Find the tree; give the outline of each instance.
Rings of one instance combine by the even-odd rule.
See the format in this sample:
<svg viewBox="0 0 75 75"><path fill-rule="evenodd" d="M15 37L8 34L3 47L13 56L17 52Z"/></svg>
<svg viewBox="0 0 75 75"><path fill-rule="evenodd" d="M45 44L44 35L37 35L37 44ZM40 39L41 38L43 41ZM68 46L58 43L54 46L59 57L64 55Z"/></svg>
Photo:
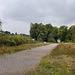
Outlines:
<svg viewBox="0 0 75 75"><path fill-rule="evenodd" d="M48 36L48 42L56 42L54 38L53 39L53 34L51 32Z"/></svg>
<svg viewBox="0 0 75 75"><path fill-rule="evenodd" d="M14 34L17 35L17 32Z"/></svg>
<svg viewBox="0 0 75 75"><path fill-rule="evenodd" d="M46 24L45 26L47 30L47 38L46 42L50 41L47 39L50 39L51 35L50 37L48 36L52 33L53 27L51 24Z"/></svg>
<svg viewBox="0 0 75 75"><path fill-rule="evenodd" d="M46 42L50 42L50 39L54 39L54 40L57 39L57 36L54 34L54 31L52 35L52 32L53 30L55 31L56 30L56 33L58 31L57 28L55 28L53 29L53 26L51 24L46 24L46 25L44 25L41 23L38 24L38 23L34 23L35 24L31 23L31 27L30 27L30 35L32 38L39 41L46 41ZM54 38L53 35L54 35ZM54 29L56 29L54 30ZM52 41L51 42L52 42Z"/></svg>
<svg viewBox="0 0 75 75"><path fill-rule="evenodd" d="M59 37L61 41L66 41L67 31L69 30L67 29L68 27L64 25L62 26L60 26L59 31Z"/></svg>
<svg viewBox="0 0 75 75"><path fill-rule="evenodd" d="M6 34L10 34L10 32L8 31L3 32Z"/></svg>
<svg viewBox="0 0 75 75"><path fill-rule="evenodd" d="M57 27L53 27L52 33L53 35L53 37L57 43L58 35L58 28Z"/></svg>
<svg viewBox="0 0 75 75"><path fill-rule="evenodd" d="M69 42L70 41L75 42L75 25L70 27L68 30L68 27L64 25L62 26L59 27L61 28L54 27L50 24L47 24L45 25L41 23L37 24L39 23L33 23L35 24L31 23L30 32L30 34L31 38L32 38L38 41L52 42L57 42L57 39L59 39L64 42Z"/></svg>
<svg viewBox="0 0 75 75"><path fill-rule="evenodd" d="M42 27L42 23L38 24L39 23L33 23L35 24L31 23L30 30L30 35L33 39L38 40L38 36L41 32L43 30Z"/></svg>
<svg viewBox="0 0 75 75"><path fill-rule="evenodd" d="M69 28L71 39L72 42L75 42L75 25L73 26L72 26Z"/></svg>

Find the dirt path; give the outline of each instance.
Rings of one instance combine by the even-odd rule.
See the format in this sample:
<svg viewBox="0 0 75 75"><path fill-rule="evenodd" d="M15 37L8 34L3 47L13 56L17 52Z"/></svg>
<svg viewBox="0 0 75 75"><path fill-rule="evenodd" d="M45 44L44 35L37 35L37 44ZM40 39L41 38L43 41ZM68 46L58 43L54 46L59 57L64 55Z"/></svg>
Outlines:
<svg viewBox="0 0 75 75"><path fill-rule="evenodd" d="M52 44L50 45L44 46L36 48L30 49L32 50L27 50L16 53L10 55L6 55L2 57L0 57L0 75L25 75L25 73L35 68L37 64L38 65L40 62L42 57L46 56L49 52L50 53L51 50L57 46L57 44Z"/></svg>

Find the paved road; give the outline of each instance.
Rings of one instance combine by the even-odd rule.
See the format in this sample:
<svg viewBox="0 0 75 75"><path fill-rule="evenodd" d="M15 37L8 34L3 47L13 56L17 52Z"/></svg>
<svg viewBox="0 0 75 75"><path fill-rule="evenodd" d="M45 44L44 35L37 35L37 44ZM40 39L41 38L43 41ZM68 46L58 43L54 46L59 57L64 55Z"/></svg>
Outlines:
<svg viewBox="0 0 75 75"><path fill-rule="evenodd" d="M28 50L23 51L16 53L8 55L4 55L3 57L0 57L0 75L26 75L24 74L31 70L35 68L40 62L42 57L46 56L47 54L51 52L51 50L57 46L57 44L52 44L50 45L44 46L36 48L35 48Z"/></svg>

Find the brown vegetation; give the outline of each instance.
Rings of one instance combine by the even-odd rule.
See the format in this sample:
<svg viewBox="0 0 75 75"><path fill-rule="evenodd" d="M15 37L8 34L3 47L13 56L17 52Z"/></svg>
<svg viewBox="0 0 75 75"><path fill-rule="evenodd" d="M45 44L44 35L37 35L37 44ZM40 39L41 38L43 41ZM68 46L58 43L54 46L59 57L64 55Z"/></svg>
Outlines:
<svg viewBox="0 0 75 75"><path fill-rule="evenodd" d="M36 70L37 71L31 72L30 71L29 75L75 75L75 44L61 44L57 46L51 53L51 54L43 58L42 62L40 63Z"/></svg>

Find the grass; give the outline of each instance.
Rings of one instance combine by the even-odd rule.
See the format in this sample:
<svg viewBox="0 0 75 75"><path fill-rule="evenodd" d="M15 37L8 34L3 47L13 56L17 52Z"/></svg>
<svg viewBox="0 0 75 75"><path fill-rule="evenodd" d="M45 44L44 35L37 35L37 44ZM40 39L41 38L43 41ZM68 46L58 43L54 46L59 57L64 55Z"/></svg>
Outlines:
<svg viewBox="0 0 75 75"><path fill-rule="evenodd" d="M57 46L51 53L51 54L43 58L41 63L39 65L35 71L32 71L27 74L30 75L75 75L75 44L61 44Z"/></svg>
<svg viewBox="0 0 75 75"><path fill-rule="evenodd" d="M33 43L31 44L23 44L18 46L14 46L10 47L6 46L0 47L0 56L4 55L5 54L9 54L21 51L33 48L42 46L50 44L51 43L44 43L46 44L42 43Z"/></svg>

